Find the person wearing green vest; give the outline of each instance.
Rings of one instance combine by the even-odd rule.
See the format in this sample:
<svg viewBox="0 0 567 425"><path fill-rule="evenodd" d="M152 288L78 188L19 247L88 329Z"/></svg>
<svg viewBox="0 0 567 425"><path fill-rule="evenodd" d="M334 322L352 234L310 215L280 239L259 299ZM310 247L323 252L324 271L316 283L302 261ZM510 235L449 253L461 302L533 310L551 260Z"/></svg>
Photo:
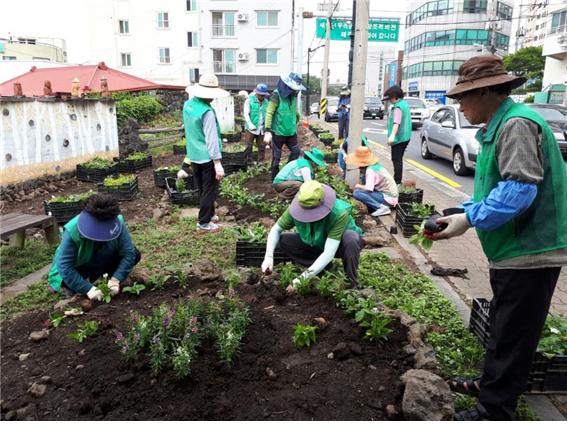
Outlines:
<svg viewBox="0 0 567 425"><path fill-rule="evenodd" d="M479 397L476 408L455 414L455 420L514 420L518 398L527 388L528 376L561 269L567 262L567 172L554 136L546 122L538 113L522 104L516 104L509 96L511 90L523 84L527 79L507 74L501 59L495 56L478 56L468 60L460 67L457 85L446 94L460 102L460 110L472 125L486 123L475 135L481 146L477 161L473 198L463 204L463 212L438 219L436 223L446 229L425 235L435 240L459 236L474 226L490 266L490 283L493 294L490 309L490 337L487 346L482 376L477 379L454 378L447 381L453 391Z"/></svg>
<svg viewBox="0 0 567 425"><path fill-rule="evenodd" d="M53 292L63 292L67 295L77 294L86 294L89 299L101 301L103 296L102 291L95 286L95 282L106 273L109 277L108 285L112 297L120 292L120 283L124 281L141 258L141 254L134 246L123 217L120 213L118 202L109 194L95 194L88 199L82 212L65 224L61 242L55 253L51 268L48 274L48 285Z"/></svg>
<svg viewBox="0 0 567 425"><path fill-rule="evenodd" d="M257 157L257 162L263 162L265 158L264 127L268 103L267 97L269 96L268 87L265 83L261 83L256 86L254 93L247 97L243 107L243 114L245 121L245 132L244 139L246 143L251 149L255 141L258 152Z"/></svg>
<svg viewBox="0 0 567 425"><path fill-rule="evenodd" d="M297 195L288 208L272 228L268 236L265 255L261 268L264 273L269 274L273 269L273 255L277 246L296 263L308 267L288 288L288 292L294 292L296 285L300 282L300 278L309 279L315 276L331 263L334 257L341 258L346 275L354 287L358 286L358 266L362 244L362 231L355 223L351 213L350 203L336 198L336 192L329 186L312 180L302 184ZM296 233L281 232L296 228Z"/></svg>
<svg viewBox="0 0 567 425"><path fill-rule="evenodd" d="M299 114L297 111L297 99L299 91L306 89L302 84L302 75L292 72L289 75L281 77L277 85L277 89L273 91L267 109L266 126L266 132L264 136L264 142L272 147L271 177L273 181L279 171L279 165L283 146L286 145L290 151L288 162L298 158L300 154L300 150L297 138L297 126L299 119Z"/></svg>
<svg viewBox="0 0 567 425"><path fill-rule="evenodd" d="M391 147L391 156L394 169L394 179L397 184L401 184L403 173L403 157L406 149L411 139L412 132L411 113L408 105L404 99L404 93L400 86L396 85L387 89L384 95L383 101L389 100L392 104L388 117L388 143Z"/></svg>
<svg viewBox="0 0 567 425"><path fill-rule="evenodd" d="M388 215L391 208L396 206L398 202L398 187L390 173L382 165L378 163L378 158L374 155L368 147L361 146L356 149L354 153L347 155L345 161L347 165L359 166L361 183L355 185L353 193L354 198L364 203L368 208L371 215L376 216Z"/></svg>
<svg viewBox="0 0 567 425"><path fill-rule="evenodd" d="M318 167L326 168L326 164L324 160L324 152L314 147L311 151L304 152L304 158L299 158L287 163L279 172L276 176L273 182L274 191L278 192L278 197L285 200L292 199L296 194L303 183L314 179L315 171Z"/></svg>
<svg viewBox="0 0 567 425"><path fill-rule="evenodd" d="M219 182L224 177L224 171L221 161L222 141L219 123L214 110L211 105L212 100L216 98L229 97L229 92L219 88L218 79L215 74L207 73L200 76L199 83L188 87L186 90L192 98L185 102L183 109L183 119L185 131L187 158L190 160L193 172L193 180L199 192L200 199L197 230L202 231L216 231L220 227L214 222L219 220L215 213L215 203L218 193ZM183 170L178 173L178 178L186 177Z"/></svg>

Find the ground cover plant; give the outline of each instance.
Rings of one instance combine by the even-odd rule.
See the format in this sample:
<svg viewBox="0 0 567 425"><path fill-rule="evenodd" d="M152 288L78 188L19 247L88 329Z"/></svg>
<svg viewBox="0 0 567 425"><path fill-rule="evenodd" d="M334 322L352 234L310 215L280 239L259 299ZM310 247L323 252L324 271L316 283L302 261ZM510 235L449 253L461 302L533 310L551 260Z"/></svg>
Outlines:
<svg viewBox="0 0 567 425"><path fill-rule="evenodd" d="M232 143L228 144L228 143L223 145L223 147L222 151L228 153L238 153L243 152L247 149L247 145L243 143Z"/></svg>
<svg viewBox="0 0 567 425"><path fill-rule="evenodd" d="M0 287L4 287L23 277L40 269L51 262L56 247L49 244L43 239L27 237L24 248L18 248L7 245L0 246L0 265L1 269L0 278Z"/></svg>
<svg viewBox="0 0 567 425"><path fill-rule="evenodd" d="M122 291L123 293L127 293L134 294L140 296L141 292L145 290L146 286L143 284L137 283L132 284L134 285L122 287Z"/></svg>
<svg viewBox="0 0 567 425"><path fill-rule="evenodd" d="M316 334L317 326L308 325L304 324L297 323L294 328L293 341L294 345L299 348L309 347L316 342Z"/></svg>
<svg viewBox="0 0 567 425"><path fill-rule="evenodd" d="M181 168L181 167L177 165L172 165L174 166L163 166L156 169L154 171L158 172L161 171L168 171L172 173L177 173Z"/></svg>
<svg viewBox="0 0 567 425"><path fill-rule="evenodd" d="M126 157L125 160L132 161L137 161L146 160L151 155L147 152L134 152Z"/></svg>
<svg viewBox="0 0 567 425"><path fill-rule="evenodd" d="M233 227L232 230L237 238L238 240L242 240L248 242L263 242L267 239L268 233L268 229L262 225L258 223L253 223L247 226L242 225Z"/></svg>
<svg viewBox="0 0 567 425"><path fill-rule="evenodd" d="M99 322L95 320L90 320L84 322L78 326L76 331L68 334L69 338L78 342L79 343L83 343L87 338L95 336L99 330Z"/></svg>
<svg viewBox="0 0 567 425"><path fill-rule="evenodd" d="M106 169L111 167L115 165L115 161L108 160L97 156L92 159L84 163L80 164L83 168L94 169Z"/></svg>
<svg viewBox="0 0 567 425"><path fill-rule="evenodd" d="M104 178L103 185L107 187L115 187L132 184L136 180L136 175L132 174L121 174L117 176L111 176Z"/></svg>
<svg viewBox="0 0 567 425"><path fill-rule="evenodd" d="M77 194L73 194L57 196L52 196L47 202L48 204L57 203L73 203L86 201L88 198L94 194L94 191L90 190L89 191Z"/></svg>
<svg viewBox="0 0 567 425"><path fill-rule="evenodd" d="M537 351L548 358L552 358L558 355L567 355L567 317L561 315L553 316L549 315L546 320L539 343Z"/></svg>

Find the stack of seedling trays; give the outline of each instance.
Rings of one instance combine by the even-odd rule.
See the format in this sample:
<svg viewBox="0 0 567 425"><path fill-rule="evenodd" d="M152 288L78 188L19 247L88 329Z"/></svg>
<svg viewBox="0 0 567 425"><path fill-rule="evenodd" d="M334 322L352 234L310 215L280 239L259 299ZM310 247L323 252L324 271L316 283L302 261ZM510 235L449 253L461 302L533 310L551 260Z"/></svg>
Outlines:
<svg viewBox="0 0 567 425"><path fill-rule="evenodd" d="M169 177L170 178L176 178L180 168L179 166L171 166L167 167L161 167L153 171L155 187L166 188L166 183L165 179Z"/></svg>
<svg viewBox="0 0 567 425"><path fill-rule="evenodd" d="M332 164L333 163L337 163L338 159L338 152L335 150L329 152L325 152L324 157L325 162L328 163Z"/></svg>
<svg viewBox="0 0 567 425"><path fill-rule="evenodd" d="M63 197L53 197L49 200L44 201L44 208L46 215L49 215L55 218L57 224L64 225L83 210L86 200L94 193L91 191L85 193L74 195L70 195Z"/></svg>
<svg viewBox="0 0 567 425"><path fill-rule="evenodd" d="M398 202L401 203L422 203L423 201L423 189L418 189L416 188L414 192L405 193L400 191L398 197Z"/></svg>
<svg viewBox="0 0 567 425"><path fill-rule="evenodd" d="M108 176L118 172L118 163L107 160L97 157L85 163L79 164L76 165L76 176L78 180L88 182L101 182Z"/></svg>
<svg viewBox="0 0 567 425"><path fill-rule="evenodd" d="M559 394L567 394L567 355L557 355L552 358L548 358L538 352L534 358L528 380L528 392L532 393ZM482 345L486 348L490 337L490 302L483 298L474 298L469 325L470 331L479 338Z"/></svg>
<svg viewBox="0 0 567 425"><path fill-rule="evenodd" d="M134 173L138 171L152 166L152 156L148 154L142 153L135 153L125 158L115 158L118 162L118 171L121 173Z"/></svg>
<svg viewBox="0 0 567 425"><path fill-rule="evenodd" d="M256 267L261 266L264 259L266 248L266 242L251 242L243 240L236 240L236 266L243 266ZM283 251L278 248L277 247L274 253L274 264L292 261Z"/></svg>
<svg viewBox="0 0 567 425"><path fill-rule="evenodd" d="M178 179L169 177L165 178L166 184L166 189L172 203L176 205L194 206L198 206L200 201L199 191L194 186L194 182L191 175L189 178L179 179L182 183L183 189L182 191Z"/></svg>
<svg viewBox="0 0 567 425"><path fill-rule="evenodd" d="M318 135L319 140L326 146L332 146L335 140L335 137L329 132L323 132Z"/></svg>
<svg viewBox="0 0 567 425"><path fill-rule="evenodd" d="M176 155L186 155L186 144L184 143L182 144L174 144L173 147L173 154Z"/></svg>
<svg viewBox="0 0 567 425"><path fill-rule="evenodd" d="M107 193L113 196L117 201L127 201L132 200L139 191L138 178L136 175L129 174L123 175L122 174L117 176L110 176L104 179L103 183L98 183L98 192Z"/></svg>
<svg viewBox="0 0 567 425"><path fill-rule="evenodd" d="M417 216L412 214L412 203L399 203L396 207L396 224L402 229L402 233L404 237L408 237L412 236L418 232L414 227L414 225L420 225L427 218ZM429 215L438 214L435 210L433 206L424 204L426 206L428 206L432 209Z"/></svg>
<svg viewBox="0 0 567 425"><path fill-rule="evenodd" d="M234 152L223 150L222 155L222 162L224 170L226 175L228 175L241 170L247 170L248 164L250 160L252 151L252 147L251 144L240 151ZM224 147L225 149L230 147L230 145L225 145Z"/></svg>

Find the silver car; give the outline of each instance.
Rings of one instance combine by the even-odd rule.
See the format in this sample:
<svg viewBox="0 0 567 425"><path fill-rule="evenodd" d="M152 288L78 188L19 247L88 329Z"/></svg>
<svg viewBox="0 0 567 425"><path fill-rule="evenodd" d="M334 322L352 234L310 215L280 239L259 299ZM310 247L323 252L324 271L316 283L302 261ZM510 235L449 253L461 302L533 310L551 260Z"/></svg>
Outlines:
<svg viewBox="0 0 567 425"><path fill-rule="evenodd" d="M451 105L440 107L430 118L424 122L420 132L421 148L421 156L425 159L430 159L434 156L453 161L453 171L458 175L465 175L474 170L480 145L474 137L480 126L470 124L465 117L459 110L457 106Z"/></svg>

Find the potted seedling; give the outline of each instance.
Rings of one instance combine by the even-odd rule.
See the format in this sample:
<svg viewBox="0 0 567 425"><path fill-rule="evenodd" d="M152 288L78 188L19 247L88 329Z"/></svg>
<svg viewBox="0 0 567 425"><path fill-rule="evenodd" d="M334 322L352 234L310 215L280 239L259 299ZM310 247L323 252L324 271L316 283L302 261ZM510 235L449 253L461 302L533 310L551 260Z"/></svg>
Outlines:
<svg viewBox="0 0 567 425"><path fill-rule="evenodd" d="M124 158L119 158L119 172L128 173L133 173L139 170L146 168L151 167L152 163L152 157L149 153L145 152L136 152L131 154Z"/></svg>
<svg viewBox="0 0 567 425"><path fill-rule="evenodd" d="M193 180L191 176L188 178L175 178L169 177L165 178L167 192L172 203L178 205L199 205L200 198L198 190L193 188Z"/></svg>
<svg viewBox="0 0 567 425"><path fill-rule="evenodd" d="M318 137L321 142L326 146L331 146L334 141L335 141L335 137L330 133L328 132L324 132L326 133L320 133Z"/></svg>
<svg viewBox="0 0 567 425"><path fill-rule="evenodd" d="M264 258L266 247L266 242L268 231L264 226L258 223L254 223L248 226L237 226L232 229L237 238L236 245L236 266L260 266ZM276 248L274 255L274 264L289 261L289 257L283 253L280 249Z"/></svg>
<svg viewBox="0 0 567 425"><path fill-rule="evenodd" d="M185 139L181 139L173 145L173 154L178 155L186 155L186 143Z"/></svg>
<svg viewBox="0 0 567 425"><path fill-rule="evenodd" d="M326 163L337 163L338 159L338 152L336 149L332 149L334 150L326 151L324 155L324 159Z"/></svg>
<svg viewBox="0 0 567 425"><path fill-rule="evenodd" d="M421 203L423 200L423 189L417 189L415 181L407 180L402 183L399 189L398 202L401 203L410 203L414 202Z"/></svg>
<svg viewBox="0 0 567 425"><path fill-rule="evenodd" d="M125 201L132 200L139 191L138 182L138 177L134 174L122 174L115 176L110 176L104 179L103 183L98 185L98 191L110 194L120 201Z"/></svg>
<svg viewBox="0 0 567 425"><path fill-rule="evenodd" d="M118 163L97 156L87 162L76 165L76 175L78 180L90 182L101 182L107 176L116 173L118 170Z"/></svg>
<svg viewBox="0 0 567 425"><path fill-rule="evenodd" d="M243 143L238 142L236 143L227 143L223 144L222 155L222 161L227 164L234 165L247 165L252 149L251 145L247 146L247 145Z"/></svg>
<svg viewBox="0 0 567 425"><path fill-rule="evenodd" d="M172 178L176 178L177 174L180 170L180 166L165 166L154 169L153 173L154 177L154 182L156 187L164 188L166 187L166 183L165 179L169 177Z"/></svg>
<svg viewBox="0 0 567 425"><path fill-rule="evenodd" d="M413 236L414 234L418 233L423 221L435 214L439 214L435 210L433 205L423 204L415 202L410 204L406 203L399 203L396 207L396 223L402 228L402 232L405 237Z"/></svg>
<svg viewBox="0 0 567 425"><path fill-rule="evenodd" d="M95 193L92 190L84 193L61 196L52 196L51 199L44 201L44 205L45 213L52 216L56 219L57 223L61 225L65 224L82 211L86 200Z"/></svg>
<svg viewBox="0 0 567 425"><path fill-rule="evenodd" d="M235 131L228 131L221 134L222 139L226 139L227 142L239 142L241 139L241 132L239 131L233 130Z"/></svg>

